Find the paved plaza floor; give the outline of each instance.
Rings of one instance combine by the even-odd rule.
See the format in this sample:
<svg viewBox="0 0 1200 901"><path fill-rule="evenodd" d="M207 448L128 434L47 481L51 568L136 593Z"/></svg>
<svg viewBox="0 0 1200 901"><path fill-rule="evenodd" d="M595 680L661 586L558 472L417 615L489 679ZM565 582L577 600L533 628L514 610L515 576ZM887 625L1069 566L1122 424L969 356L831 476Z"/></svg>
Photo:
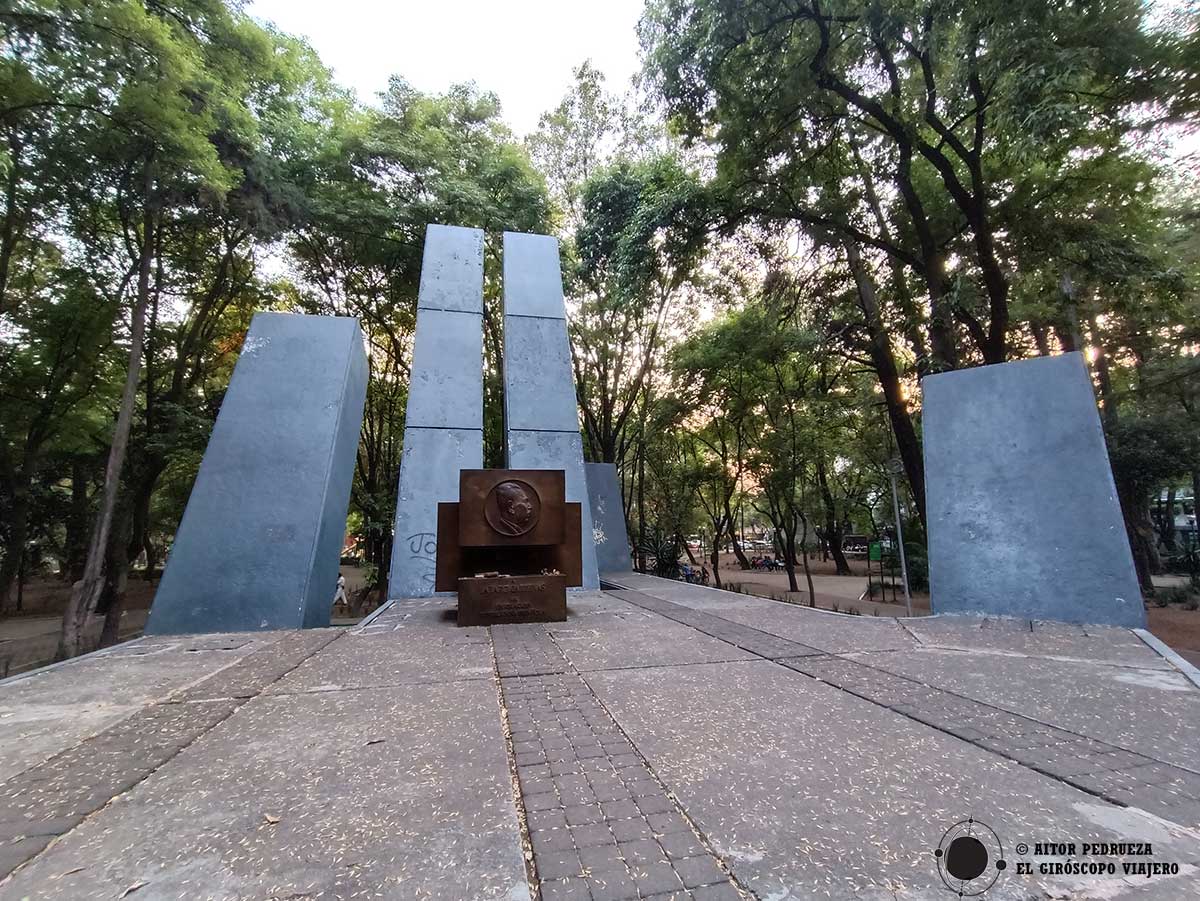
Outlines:
<svg viewBox="0 0 1200 901"><path fill-rule="evenodd" d="M572 595L564 624L456 628L451 598L398 602L354 629L146 638L0 683L0 898L439 899L882 899L1200 898L1200 690L1186 664L1166 658L1132 630L939 615L910 620L840 615L638 575L609 575L606 591Z"/></svg>

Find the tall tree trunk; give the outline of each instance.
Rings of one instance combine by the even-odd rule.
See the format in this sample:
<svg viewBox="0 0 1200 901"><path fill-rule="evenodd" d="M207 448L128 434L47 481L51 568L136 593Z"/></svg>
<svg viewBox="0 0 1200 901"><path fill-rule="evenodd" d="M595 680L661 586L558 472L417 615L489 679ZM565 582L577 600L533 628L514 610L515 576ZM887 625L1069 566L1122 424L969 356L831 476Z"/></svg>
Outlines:
<svg viewBox="0 0 1200 901"><path fill-rule="evenodd" d="M852 575L851 571L841 546L843 532L841 524L837 519L835 503L832 493L829 487L825 463L823 459L818 459L817 466L817 472L818 484L823 503L825 515L825 525L824 536L835 563L837 575Z"/></svg>
<svg viewBox="0 0 1200 901"><path fill-rule="evenodd" d="M1191 476L1193 491L1192 507L1193 521L1193 525L1195 529L1200 530L1200 468L1192 470ZM1192 540L1195 542L1198 536L1197 532L1193 532Z"/></svg>
<svg viewBox="0 0 1200 901"><path fill-rule="evenodd" d="M87 548L87 530L88 486L87 469L81 456L77 455L72 458L71 471L71 501L66 524L66 568L69 581L73 583L81 578L86 560Z"/></svg>
<svg viewBox="0 0 1200 901"><path fill-rule="evenodd" d="M15 610L18 614L24 611L23 601L24 595L24 589L27 578L27 568L28 556L26 547L22 546L20 553L20 559L18 568L16 592Z"/></svg>
<svg viewBox="0 0 1200 901"><path fill-rule="evenodd" d="M144 206L137 292L131 324L130 349L126 380L105 471L105 478L100 507L91 535L83 577L73 585L71 597L64 615L57 656L61 660L80 654L85 627L99 600L105 584L105 560L132 423L140 374L153 254L157 210L151 196L153 191L153 162L146 161L143 190Z"/></svg>
<svg viewBox="0 0 1200 901"><path fill-rule="evenodd" d="M723 529L720 523L715 525L710 561L713 568L713 576L714 586L719 589L722 588L722 584L719 569L719 555L721 540L723 533Z"/></svg>
<svg viewBox="0 0 1200 901"><path fill-rule="evenodd" d="M3 518L7 534L3 559L0 563L0 613L5 612L15 603L21 565L26 544L30 506L30 479L23 468L15 474L9 486L11 503Z"/></svg>
<svg viewBox="0 0 1200 901"><path fill-rule="evenodd" d="M845 246L852 274L855 280L859 302L868 330L870 357L884 394L889 420L922 527L926 526L925 483L921 449L902 389L899 375L890 341L882 323L875 285L862 262L857 245L847 241Z"/></svg>
<svg viewBox="0 0 1200 901"><path fill-rule="evenodd" d="M686 540L686 539L682 534L677 532L676 535L676 539L683 547L690 564L690 565L695 566L699 565L697 560Z"/></svg>
<svg viewBox="0 0 1200 901"><path fill-rule="evenodd" d="M792 525L783 527L784 547L784 566L788 577L789 591L798 592L798 585L795 568L795 554L796 548L794 515Z"/></svg>
<svg viewBox="0 0 1200 901"><path fill-rule="evenodd" d="M1037 322L1031 322L1030 325L1031 334L1034 340L1039 356L1050 356L1050 347L1046 326Z"/></svg>
<svg viewBox="0 0 1200 901"><path fill-rule="evenodd" d="M1117 411L1112 387L1108 353L1100 334L1096 318L1092 317L1089 321L1093 345L1096 349L1095 368L1101 401L1101 414L1105 425L1110 428L1116 423Z"/></svg>
<svg viewBox="0 0 1200 901"><path fill-rule="evenodd" d="M165 460L155 454L146 458L131 497L131 525L126 558L132 563L144 550L148 559L144 577L147 581L153 578L154 568L154 553L149 541L150 525L150 511L153 494L162 472L165 468Z"/></svg>
<svg viewBox="0 0 1200 901"><path fill-rule="evenodd" d="M725 499L725 517L727 525L727 533L740 568L744 571L751 569L750 563L742 548L738 539L734 525L735 519L733 515L730 503L728 498Z"/></svg>
<svg viewBox="0 0 1200 901"><path fill-rule="evenodd" d="M809 594L810 606L815 607L815 590L811 572L807 543L808 533L809 529L807 517L800 513L800 519L803 526L803 531L800 544L801 550L803 557L803 565Z"/></svg>
<svg viewBox="0 0 1200 901"><path fill-rule="evenodd" d="M119 510L116 516L105 576L105 588L104 621L99 642L99 647L110 647L119 641L120 622L125 609L127 594L131 544L127 534L132 528L130 510Z"/></svg>
<svg viewBox="0 0 1200 901"><path fill-rule="evenodd" d="M937 372L951 370L957 367L957 350L955 338L954 318L951 308L951 303L946 296L946 284L940 269L945 265L944 256L936 253L932 259L927 261L926 284L930 302L930 330L931 372Z"/></svg>
<svg viewBox="0 0 1200 901"><path fill-rule="evenodd" d="M1138 487L1117 482L1117 489L1138 579L1144 594L1153 595L1155 591L1151 576L1159 569L1159 561L1156 546L1154 529L1145 492Z"/></svg>
<svg viewBox="0 0 1200 901"><path fill-rule="evenodd" d="M646 452L645 435L645 424L643 419L641 431L641 438L637 453L638 462L637 483L638 527L637 556L638 571L645 572L646 567L645 549L646 533L645 500L644 488L645 476L645 456Z"/></svg>
<svg viewBox="0 0 1200 901"><path fill-rule="evenodd" d="M1168 554L1173 556L1177 553L1176 542L1175 515L1176 503L1176 489L1174 485L1168 488L1165 507L1163 514L1161 535L1164 547Z"/></svg>

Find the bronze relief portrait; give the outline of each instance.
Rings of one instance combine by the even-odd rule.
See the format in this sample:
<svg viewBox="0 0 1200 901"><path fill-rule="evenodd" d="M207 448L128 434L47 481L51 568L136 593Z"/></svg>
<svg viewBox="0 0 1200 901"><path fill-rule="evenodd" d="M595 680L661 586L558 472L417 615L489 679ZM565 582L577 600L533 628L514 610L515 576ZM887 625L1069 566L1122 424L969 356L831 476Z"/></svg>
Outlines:
<svg viewBox="0 0 1200 901"><path fill-rule="evenodd" d="M490 526L497 532L503 535L514 537L526 534L537 524L540 514L540 500L535 490L528 483L518 480L506 480L495 485L489 494L484 505L485 516Z"/></svg>

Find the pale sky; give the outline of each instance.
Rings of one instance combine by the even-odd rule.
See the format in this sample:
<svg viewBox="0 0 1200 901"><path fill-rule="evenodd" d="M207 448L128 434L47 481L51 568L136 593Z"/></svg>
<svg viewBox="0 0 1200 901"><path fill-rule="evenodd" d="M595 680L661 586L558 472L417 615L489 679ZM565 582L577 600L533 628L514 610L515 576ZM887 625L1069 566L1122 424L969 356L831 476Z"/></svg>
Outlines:
<svg viewBox="0 0 1200 901"><path fill-rule="evenodd" d="M401 75L418 90L438 94L454 83L472 81L499 96L505 119L519 136L534 130L540 114L556 106L569 87L572 69L588 58L607 76L606 89L620 95L639 66L636 28L645 0L417 0L252 0L244 7L251 16L273 22L280 30L306 38L334 73L338 83L354 89L362 101L373 103L392 73Z"/></svg>

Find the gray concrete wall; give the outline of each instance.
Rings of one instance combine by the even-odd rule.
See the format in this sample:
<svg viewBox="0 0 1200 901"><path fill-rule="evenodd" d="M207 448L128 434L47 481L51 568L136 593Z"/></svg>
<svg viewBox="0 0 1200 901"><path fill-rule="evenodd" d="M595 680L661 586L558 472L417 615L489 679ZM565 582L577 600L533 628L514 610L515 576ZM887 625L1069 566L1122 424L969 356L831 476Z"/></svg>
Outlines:
<svg viewBox="0 0 1200 901"><path fill-rule="evenodd" d="M507 464L510 468L563 469L566 475L566 500L581 503L582 525L583 590L599 588L597 557L593 533L593 522L584 467L557 240L549 236L505 232L503 237L505 426Z"/></svg>
<svg viewBox="0 0 1200 901"><path fill-rule="evenodd" d="M632 565L620 481L615 463L585 463L589 499L593 518L598 568L601 573L630 572Z"/></svg>
<svg viewBox="0 0 1200 901"><path fill-rule="evenodd" d="M1145 613L1115 489L1089 374L1081 354L1073 353L927 376L923 381L923 423L932 606L936 613L965 612L1075 622L1144 626Z"/></svg>
<svg viewBox="0 0 1200 901"><path fill-rule="evenodd" d="M419 292L417 323L407 409L388 589L388 599L429 597L434 593L437 503L458 501L459 469L481 469L483 452L482 336L483 232L479 229L432 225L427 228Z"/></svg>
<svg viewBox="0 0 1200 901"><path fill-rule="evenodd" d="M254 317L215 424L150 613L146 633L163 634L284 629L328 626L336 582L367 382L366 358L357 319L261 313Z"/></svg>

